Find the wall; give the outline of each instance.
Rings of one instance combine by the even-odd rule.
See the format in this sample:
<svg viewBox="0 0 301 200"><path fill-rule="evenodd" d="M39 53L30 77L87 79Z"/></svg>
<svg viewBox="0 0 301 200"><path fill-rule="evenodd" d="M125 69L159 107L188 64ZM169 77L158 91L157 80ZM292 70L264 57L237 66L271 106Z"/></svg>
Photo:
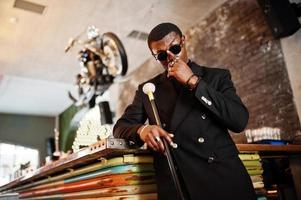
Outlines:
<svg viewBox="0 0 301 200"><path fill-rule="evenodd" d="M262 11L255 0L230 0L220 6L212 12L204 19L196 21L196 25L190 28L187 32L187 47L191 59L202 65L213 67L228 68L231 72L233 81L237 89L237 92L250 111L250 119L247 128L259 128L265 126L281 128L283 139L292 140L300 130L300 124L295 104L293 100L293 95L281 46L279 39L274 39L263 14ZM147 73L142 73L137 70L137 74L129 82L125 84L123 93L121 97L128 96L132 97L133 91L133 85L137 86L137 81L145 78ZM245 138L237 136L233 138L238 142L245 142ZM151 66L146 62L141 68L150 70ZM119 107L124 108L124 101Z"/></svg>
<svg viewBox="0 0 301 200"><path fill-rule="evenodd" d="M301 28L298 32L289 37L281 39L281 44L284 56L291 85L293 93L293 99L296 106L300 122L301 122L301 77L301 64L300 66L301 60ZM300 142L301 140L301 133L299 133Z"/></svg>
<svg viewBox="0 0 301 200"><path fill-rule="evenodd" d="M224 4L213 12L204 20L189 30L188 35L189 40L188 49L195 61L203 65L212 66L219 66L230 70L239 95L248 108L250 113L250 119L247 128L256 128L264 126L277 127L281 129L283 139L292 140L296 134L300 129L300 123L293 99L293 95L281 46L279 40L274 38L266 22L263 12L255 0L233 0Z"/></svg>
<svg viewBox="0 0 301 200"><path fill-rule="evenodd" d="M54 126L54 117L48 117L32 116L20 115L4 114L0 114L0 141L6 143L18 144L27 147L35 148L39 150L40 154L40 162L44 162L46 155L46 139L54 136L53 132Z"/></svg>
<svg viewBox="0 0 301 200"><path fill-rule="evenodd" d="M157 74L163 72L163 68L160 65L155 59L151 58L150 58L143 63L141 67L137 68L132 74L127 81L120 83L119 84L120 94L118 104L119 104L116 110L116 117L118 118L121 116L125 109L127 105L131 103L134 97L136 91L140 83L144 82L153 77Z"/></svg>

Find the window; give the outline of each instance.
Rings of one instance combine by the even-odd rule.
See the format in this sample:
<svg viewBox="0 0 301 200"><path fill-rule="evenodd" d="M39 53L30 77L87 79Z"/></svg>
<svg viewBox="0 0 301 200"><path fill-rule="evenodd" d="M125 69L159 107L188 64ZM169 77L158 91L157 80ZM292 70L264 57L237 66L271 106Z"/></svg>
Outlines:
<svg viewBox="0 0 301 200"><path fill-rule="evenodd" d="M19 169L21 164L24 164L30 161L31 166L34 170L38 167L39 161L39 151L36 149L24 147L23 146L4 143L0 143L0 185L1 185L5 184L14 179L14 172L18 169Z"/></svg>

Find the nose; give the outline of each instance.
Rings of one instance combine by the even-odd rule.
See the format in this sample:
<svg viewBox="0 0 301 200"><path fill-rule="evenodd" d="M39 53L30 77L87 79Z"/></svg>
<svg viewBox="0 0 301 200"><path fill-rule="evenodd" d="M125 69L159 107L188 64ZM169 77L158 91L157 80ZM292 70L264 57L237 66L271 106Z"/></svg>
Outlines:
<svg viewBox="0 0 301 200"><path fill-rule="evenodd" d="M175 59L175 55L170 51L169 50L165 51L167 52L167 59L168 63L173 61Z"/></svg>

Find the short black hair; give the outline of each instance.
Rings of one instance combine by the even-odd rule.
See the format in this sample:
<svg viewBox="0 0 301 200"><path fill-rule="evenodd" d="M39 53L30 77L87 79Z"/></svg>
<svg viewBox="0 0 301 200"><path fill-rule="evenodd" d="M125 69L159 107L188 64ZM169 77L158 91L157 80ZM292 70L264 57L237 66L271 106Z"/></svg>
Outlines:
<svg viewBox="0 0 301 200"><path fill-rule="evenodd" d="M167 35L172 32L174 32L180 36L181 37L182 37L182 33L178 26L172 23L168 22L164 23L161 23L154 27L151 31L148 36L148 44L153 41L158 41L165 37Z"/></svg>

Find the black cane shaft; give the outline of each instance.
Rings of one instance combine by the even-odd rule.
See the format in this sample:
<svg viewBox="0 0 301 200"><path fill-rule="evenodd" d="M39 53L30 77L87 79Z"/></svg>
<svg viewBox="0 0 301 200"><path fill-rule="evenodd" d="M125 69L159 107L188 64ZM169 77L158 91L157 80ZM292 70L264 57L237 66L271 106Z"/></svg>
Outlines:
<svg viewBox="0 0 301 200"><path fill-rule="evenodd" d="M176 169L173 161L169 147L168 141L164 138L162 138L162 139L168 162L168 163L173 180L179 197L180 197L181 200L184 200L184 196L182 191L178 176L176 172ZM156 123L158 125L162 128L161 123L158 113L156 105L154 100L150 100L153 112L155 117Z"/></svg>
<svg viewBox="0 0 301 200"><path fill-rule="evenodd" d="M168 145L168 143L165 138L163 138L163 142L166 153L166 154L168 161L169 166L173 180L175 184L176 189L181 200L185 200L184 197L179 180L173 161L171 155Z"/></svg>

